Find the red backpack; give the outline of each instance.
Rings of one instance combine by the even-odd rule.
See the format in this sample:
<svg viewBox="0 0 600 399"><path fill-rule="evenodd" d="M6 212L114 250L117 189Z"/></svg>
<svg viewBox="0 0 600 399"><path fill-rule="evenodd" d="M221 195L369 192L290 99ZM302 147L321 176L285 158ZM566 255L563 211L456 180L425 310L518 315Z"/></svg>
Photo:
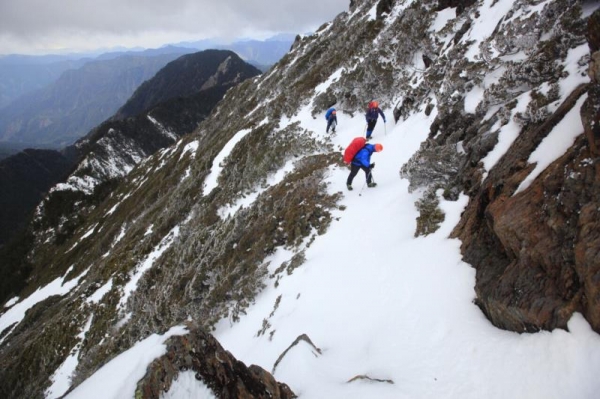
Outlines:
<svg viewBox="0 0 600 399"><path fill-rule="evenodd" d="M356 154L365 146L366 142L366 137L355 137L352 141L347 147L344 152L343 159L344 163L351 163Z"/></svg>

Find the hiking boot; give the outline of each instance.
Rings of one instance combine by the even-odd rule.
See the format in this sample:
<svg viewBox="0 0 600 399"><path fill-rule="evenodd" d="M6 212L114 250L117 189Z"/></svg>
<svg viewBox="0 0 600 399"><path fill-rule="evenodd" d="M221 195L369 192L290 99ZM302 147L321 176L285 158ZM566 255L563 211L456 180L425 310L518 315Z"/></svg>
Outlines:
<svg viewBox="0 0 600 399"><path fill-rule="evenodd" d="M347 189L350 191L354 190L353 189L353 187L349 184L347 184Z"/></svg>
<svg viewBox="0 0 600 399"><path fill-rule="evenodd" d="M370 188L376 187L377 185L377 183L373 182L369 183L366 185Z"/></svg>

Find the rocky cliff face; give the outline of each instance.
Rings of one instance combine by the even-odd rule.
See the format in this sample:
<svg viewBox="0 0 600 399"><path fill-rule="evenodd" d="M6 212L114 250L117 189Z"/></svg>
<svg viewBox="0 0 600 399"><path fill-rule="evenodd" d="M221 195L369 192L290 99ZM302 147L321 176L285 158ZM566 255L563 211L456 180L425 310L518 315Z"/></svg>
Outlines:
<svg viewBox="0 0 600 399"><path fill-rule="evenodd" d="M453 234L462 240L465 259L477 269L477 302L493 323L500 327L518 331L535 331L541 329L566 328L567 321L575 311L582 312L597 331L600 327L598 313L598 295L594 277L597 273L600 260L597 248L599 243L597 206L599 197L598 172L592 131L598 122L598 104L593 93L598 90L597 81L592 80L591 84L581 85L562 101L556 110L537 120L529 116L518 137L481 183L480 168L464 165L458 172L472 198L459 225ZM535 166L528 159L542 141L571 111L581 119L586 135L580 136L566 152L550 165L525 190L518 190ZM581 41L586 32L585 23L573 26ZM593 37L592 31L596 12L588 24L587 33Z"/></svg>
<svg viewBox="0 0 600 399"><path fill-rule="evenodd" d="M73 347L78 347L79 361L73 385L77 385L110 359L152 333L162 332L191 318L208 330L224 317L235 323L268 281L274 284L300 267L305 260L302 242L310 244L328 229L342 193L328 193L325 177L331 166L340 164L339 148L291 119L301 113L316 117L333 104L344 115L361 115L365 99L376 98L400 122L425 115L435 118L426 141L399 173L410 181L410 190L421 192L419 234L434 232L445 215L437 206L438 192L451 201L463 193L471 198L453 235L461 239L464 257L477 271L477 303L494 325L517 331L563 328L573 311L580 311L598 332L598 279L598 129L597 82L587 76L594 76L597 17L591 5L573 0L497 2L377 1L351 1L350 9L308 37L299 37L292 49L270 72L235 86L193 134L143 160L101 198L70 219L57 217L57 223L78 222L60 242L49 227L36 230L36 247L28 254L34 270L21 298L58 279L78 282L71 292L39 302L21 320L6 326L0 336L1 374L6 395L14 397L38 396ZM270 257L279 247L289 251L291 259L269 273ZM560 129L564 121L581 120L580 132ZM233 141L237 143L225 159L217 159L224 146ZM221 170L214 187L207 184L213 169ZM149 372L162 376L171 366L158 365ZM481 15L494 15L494 24L483 25ZM552 157L539 157L535 151L553 152ZM549 139L568 136L558 144Z"/></svg>
<svg viewBox="0 0 600 399"><path fill-rule="evenodd" d="M248 367L243 363L237 360L228 352L207 332L194 328L189 334L170 338L167 344L167 353L155 361L149 366L145 377L137 383L136 398L160 398L163 392L168 392L177 378L181 376L182 371L194 373L196 379L202 381L217 397L234 399L249 398L289 399L297 397L287 385L277 382L270 373L255 365Z"/></svg>

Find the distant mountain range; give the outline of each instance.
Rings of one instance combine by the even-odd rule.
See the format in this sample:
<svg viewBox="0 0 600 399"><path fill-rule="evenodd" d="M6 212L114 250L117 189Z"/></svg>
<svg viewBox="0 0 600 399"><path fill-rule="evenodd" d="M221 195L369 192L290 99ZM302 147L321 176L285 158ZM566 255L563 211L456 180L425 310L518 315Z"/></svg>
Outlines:
<svg viewBox="0 0 600 399"><path fill-rule="evenodd" d="M115 117L110 119L93 129L75 144L58 151L48 150L27 150L0 161L0 248L22 227L49 188L71 175L71 185L75 186L82 181L93 188L122 177L142 159L171 144L180 137L191 132L206 118L228 89L249 78L259 75L261 71L246 63L233 52L224 50L208 50L186 55L171 62L140 87ZM67 209L70 203L59 193L53 196L61 209Z"/></svg>
<svg viewBox="0 0 600 399"><path fill-rule="evenodd" d="M17 54L0 56L0 109L5 107L20 97L26 94L42 88L56 81L66 70L77 69L90 62L103 60L108 61L125 55L140 56L154 56L177 53L183 54L195 51L187 48L172 46L166 46L158 49L118 51L98 53L79 53L60 55L44 55L40 56L22 55Z"/></svg>
<svg viewBox="0 0 600 399"><path fill-rule="evenodd" d="M51 146L55 148L61 148L74 142L85 134L92 128L112 115L131 95L140 84L151 77L167 63L181 56L181 51L169 54L153 56L140 56L124 55L112 59L88 62L79 69L65 71L57 81L44 88L25 95L0 111L0 140L28 144L32 146Z"/></svg>
<svg viewBox="0 0 600 399"><path fill-rule="evenodd" d="M16 55L0 56L0 159L13 152L13 148L31 147L36 148L61 148L73 143L94 127L114 114L143 82L151 78L163 66L182 55L208 49L231 50L247 62L264 72L288 52L294 39L292 35L280 35L264 41L248 40L225 44L212 40L182 43L141 51L116 51L99 54L81 54L34 56Z"/></svg>

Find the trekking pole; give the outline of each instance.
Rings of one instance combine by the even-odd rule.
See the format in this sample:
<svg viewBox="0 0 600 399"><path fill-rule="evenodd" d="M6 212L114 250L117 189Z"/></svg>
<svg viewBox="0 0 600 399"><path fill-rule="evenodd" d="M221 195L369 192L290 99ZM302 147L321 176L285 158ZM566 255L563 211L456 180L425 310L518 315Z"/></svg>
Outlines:
<svg viewBox="0 0 600 399"><path fill-rule="evenodd" d="M359 192L359 196L362 196L362 192L364 189L366 185L366 181L365 181L362 186L360 191Z"/></svg>
<svg viewBox="0 0 600 399"><path fill-rule="evenodd" d="M359 196L362 196L362 192L364 189L367 183L366 184L366 179L362 186L360 191L359 192ZM375 181L372 174L372 171L369 172L369 173L371 181L372 182L374 183Z"/></svg>

